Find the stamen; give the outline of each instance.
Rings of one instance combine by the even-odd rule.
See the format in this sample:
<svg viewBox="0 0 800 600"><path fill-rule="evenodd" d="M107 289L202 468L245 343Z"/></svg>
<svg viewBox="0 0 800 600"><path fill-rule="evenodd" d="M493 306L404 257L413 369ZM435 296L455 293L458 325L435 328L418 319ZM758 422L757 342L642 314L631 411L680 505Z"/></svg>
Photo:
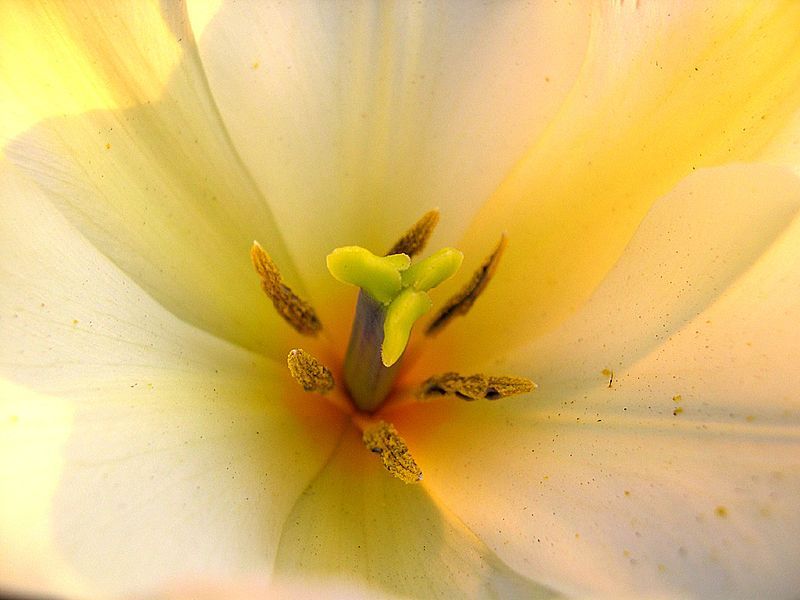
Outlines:
<svg viewBox="0 0 800 600"><path fill-rule="evenodd" d="M413 459L405 442L399 435L394 426L381 420L374 426L364 430L362 438L366 447L371 451L379 454L386 469L393 475L408 484L421 482L423 476L422 471Z"/></svg>
<svg viewBox="0 0 800 600"><path fill-rule="evenodd" d="M297 331L304 335L315 335L323 328L312 306L300 298L283 282L278 268L258 242L254 241L250 254L254 266L261 279L261 287L270 298L275 308L282 318Z"/></svg>
<svg viewBox="0 0 800 600"><path fill-rule="evenodd" d="M456 316L466 314L484 290L493 276L503 252L507 244L507 237L503 234L498 245L492 253L476 271L468 284L445 304L428 326L426 330L426 335L432 335L438 332Z"/></svg>
<svg viewBox="0 0 800 600"><path fill-rule="evenodd" d="M435 228L438 223L440 215L437 208L428 212L419 219L395 244L386 254L389 255L402 253L412 257L418 254L423 250Z"/></svg>
<svg viewBox="0 0 800 600"><path fill-rule="evenodd" d="M508 376L488 376L481 374L463 376L453 372L443 374L430 377L421 385L417 393L418 398L425 401L443 397L454 397L469 401L481 399L493 400L530 392L539 386L527 378Z"/></svg>
<svg viewBox="0 0 800 600"><path fill-rule="evenodd" d="M307 392L327 393L334 387L335 383L331 371L313 356L307 352L301 349L292 349L288 355L287 360L289 370L291 375L303 388Z"/></svg>

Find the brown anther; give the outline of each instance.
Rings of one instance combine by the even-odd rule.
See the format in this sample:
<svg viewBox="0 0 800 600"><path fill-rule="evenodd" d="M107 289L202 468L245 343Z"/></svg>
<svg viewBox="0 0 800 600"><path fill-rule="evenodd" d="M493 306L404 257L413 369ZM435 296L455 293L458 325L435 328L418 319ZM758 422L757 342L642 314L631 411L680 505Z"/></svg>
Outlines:
<svg viewBox="0 0 800 600"><path fill-rule="evenodd" d="M250 253L253 264L261 280L261 287L269 297L280 316L299 333L306 335L316 335L323 327L311 305L300 298L283 282L278 268L266 252L258 243L254 242Z"/></svg>
<svg viewBox="0 0 800 600"><path fill-rule="evenodd" d="M327 393L334 387L335 383L331 371L313 356L307 352L301 349L294 349L289 352L287 359L288 367L291 375L303 388L307 392Z"/></svg>
<svg viewBox="0 0 800 600"><path fill-rule="evenodd" d="M497 246L480 267L476 270L468 284L442 307L426 329L426 335L432 335L438 332L456 316L466 314L486 287L496 271L500 258L507 244L507 239L504 233Z"/></svg>
<svg viewBox="0 0 800 600"><path fill-rule="evenodd" d="M538 386L527 378L507 376L489 376L481 374L463 376L453 372L443 374L430 377L421 385L417 392L417 396L422 400L427 401L443 397L454 397L469 401L481 399L493 400L530 392Z"/></svg>
<svg viewBox="0 0 800 600"><path fill-rule="evenodd" d="M362 438L364 445L371 451L379 454L386 469L393 475L406 483L419 483L423 477L422 471L413 459L405 442L399 435L394 426L381 420L375 425L364 430Z"/></svg>
<svg viewBox="0 0 800 600"><path fill-rule="evenodd" d="M424 214L395 244L385 255L389 255L402 253L412 257L418 254L423 250L435 228L438 223L440 215L438 209L434 209Z"/></svg>

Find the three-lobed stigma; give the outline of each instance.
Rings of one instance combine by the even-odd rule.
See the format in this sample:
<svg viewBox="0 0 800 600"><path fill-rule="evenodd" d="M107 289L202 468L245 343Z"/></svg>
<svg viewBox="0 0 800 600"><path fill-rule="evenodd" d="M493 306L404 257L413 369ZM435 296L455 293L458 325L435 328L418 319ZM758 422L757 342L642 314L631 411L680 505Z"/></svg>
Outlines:
<svg viewBox="0 0 800 600"><path fill-rule="evenodd" d="M347 246L336 249L327 256L326 263L332 276L342 282L355 285L385 308L382 322L384 331L381 354L383 365L388 368L397 362L404 352L414 323L432 308L432 304L426 292L453 276L461 266L464 254L453 248L444 248L427 258L412 265L410 257L403 253L380 257L359 246Z"/></svg>

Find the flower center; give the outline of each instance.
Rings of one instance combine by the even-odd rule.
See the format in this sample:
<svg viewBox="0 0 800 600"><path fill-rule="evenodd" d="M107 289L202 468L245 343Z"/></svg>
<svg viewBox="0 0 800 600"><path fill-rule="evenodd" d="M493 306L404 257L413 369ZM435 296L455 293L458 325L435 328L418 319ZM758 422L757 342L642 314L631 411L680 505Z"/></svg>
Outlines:
<svg viewBox="0 0 800 600"><path fill-rule="evenodd" d="M350 412L353 422L361 429L366 447L379 455L389 472L408 483L418 482L423 478L405 442L394 427L374 416L391 392L414 323L431 310L432 304L427 292L454 275L461 266L463 254L454 248L444 248L426 258L412 263L412 258L422 251L439 218L438 210L425 214L383 257L361 247L349 246L335 249L327 258L328 269L336 280L360 287L353 325L343 367L344 385L355 410ZM507 376L465 375L449 372L430 377L418 387L414 402L427 402L442 398L455 398L464 400L495 399L532 391L536 386L529 379ZM299 333L314 336L323 328L311 305L300 298L284 283L276 266L262 247L256 241L251 250L251 259L261 279L262 288L270 298L278 313ZM455 316L466 314L494 275L506 243L504 235L498 246L477 270L465 287L445 304L427 326L426 335L438 334ZM336 386L331 370L303 349L293 349L287 359L290 373L306 392L326 394Z"/></svg>
<svg viewBox="0 0 800 600"><path fill-rule="evenodd" d="M445 248L426 259L413 265L409 256L403 253L379 257L360 247L351 246L334 250L327 258L328 269L337 280L359 286L360 292L344 367L345 383L355 405L363 411L372 412L381 405L391 389L401 357L406 347L414 323L431 309L432 303L426 292L456 273L464 257L455 249Z"/></svg>

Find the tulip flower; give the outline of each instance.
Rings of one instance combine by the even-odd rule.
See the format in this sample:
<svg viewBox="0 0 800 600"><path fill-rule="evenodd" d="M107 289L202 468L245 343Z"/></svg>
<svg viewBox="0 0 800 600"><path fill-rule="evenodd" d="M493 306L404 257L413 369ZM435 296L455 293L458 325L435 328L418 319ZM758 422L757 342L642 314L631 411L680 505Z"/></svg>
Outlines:
<svg viewBox="0 0 800 600"><path fill-rule="evenodd" d="M0 268L0 589L66 597L269 593L379 597L793 597L800 588L800 334L800 4L793 2L430 2L29 2L6 1L0 13L0 193L2 197Z"/></svg>

